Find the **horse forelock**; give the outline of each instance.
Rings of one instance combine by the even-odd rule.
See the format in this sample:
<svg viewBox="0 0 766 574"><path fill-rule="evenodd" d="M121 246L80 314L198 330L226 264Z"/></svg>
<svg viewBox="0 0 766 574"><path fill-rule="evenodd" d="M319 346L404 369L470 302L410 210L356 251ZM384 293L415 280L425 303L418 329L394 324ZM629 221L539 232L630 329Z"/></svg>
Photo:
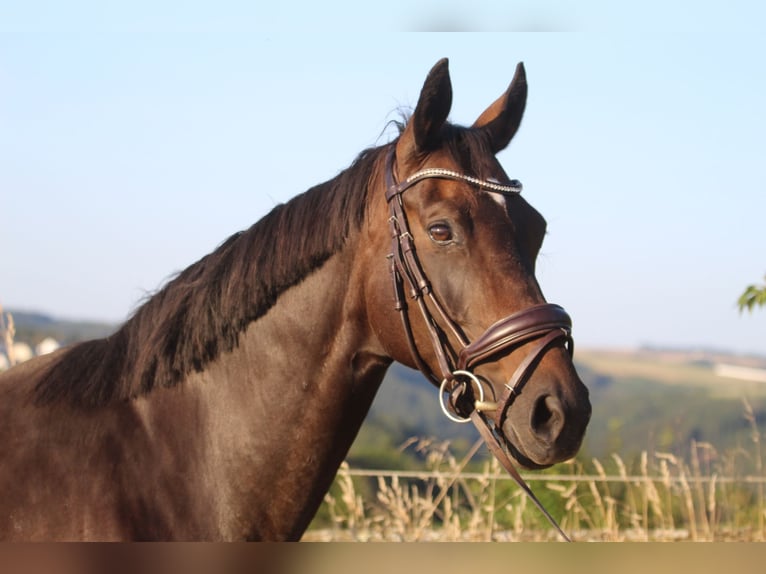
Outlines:
<svg viewBox="0 0 766 574"><path fill-rule="evenodd" d="M490 141L485 131L446 122L442 127L440 142L456 162L461 170L472 176L482 179L493 176L497 165ZM390 121L398 130L401 136L412 116L402 112L399 120ZM423 155L428 155L428 150Z"/></svg>

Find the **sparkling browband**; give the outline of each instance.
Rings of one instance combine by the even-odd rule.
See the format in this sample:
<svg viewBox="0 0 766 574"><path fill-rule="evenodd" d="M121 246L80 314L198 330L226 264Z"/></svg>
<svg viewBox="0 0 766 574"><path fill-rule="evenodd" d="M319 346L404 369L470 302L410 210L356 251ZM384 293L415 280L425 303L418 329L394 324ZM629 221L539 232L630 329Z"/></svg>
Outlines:
<svg viewBox="0 0 766 574"><path fill-rule="evenodd" d="M490 191L507 194L516 194L521 193L523 187L521 182L517 180L512 180L507 184L503 184L499 182L483 180L446 169L438 168L427 168L409 176L400 186L407 187L422 179L435 177L452 179L465 181L469 183Z"/></svg>

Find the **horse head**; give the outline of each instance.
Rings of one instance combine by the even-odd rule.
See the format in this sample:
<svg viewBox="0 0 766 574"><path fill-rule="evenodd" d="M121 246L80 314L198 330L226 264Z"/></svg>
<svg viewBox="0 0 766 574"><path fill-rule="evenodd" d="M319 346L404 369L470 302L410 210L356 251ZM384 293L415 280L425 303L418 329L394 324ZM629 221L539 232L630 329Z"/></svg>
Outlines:
<svg viewBox="0 0 766 574"><path fill-rule="evenodd" d="M370 239L389 252L390 269L370 273L367 283L370 319L388 356L421 371L441 389L444 408L452 419L466 420L477 411L519 464L528 468L543 468L572 457L579 448L591 414L588 392L572 363L571 319L561 307L546 303L535 275L535 264L546 230L546 220L520 195L521 183L509 179L495 156L509 144L519 127L526 103L527 85L523 64L519 64L507 90L478 117L471 127L457 126L446 121L453 101L447 59L438 62L426 78L414 111L397 140L390 145L382 179L389 225L386 229L377 217L369 217Z"/></svg>

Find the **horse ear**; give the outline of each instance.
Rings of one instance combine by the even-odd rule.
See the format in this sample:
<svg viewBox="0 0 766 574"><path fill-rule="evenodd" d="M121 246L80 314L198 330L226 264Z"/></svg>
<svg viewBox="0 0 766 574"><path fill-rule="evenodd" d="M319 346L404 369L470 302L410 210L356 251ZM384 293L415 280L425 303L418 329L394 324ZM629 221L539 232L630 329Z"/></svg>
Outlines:
<svg viewBox="0 0 766 574"><path fill-rule="evenodd" d="M487 133L492 150L495 154L507 146L518 129L524 112L527 95L527 85L524 65L520 62L517 66L513 79L506 92L484 111L472 126Z"/></svg>
<svg viewBox="0 0 766 574"><path fill-rule="evenodd" d="M415 153L421 153L434 149L439 143L442 128L451 109L452 97L452 90L448 66L448 59L444 58L437 62L428 74L421 91L415 110L401 136L396 150L403 158Z"/></svg>

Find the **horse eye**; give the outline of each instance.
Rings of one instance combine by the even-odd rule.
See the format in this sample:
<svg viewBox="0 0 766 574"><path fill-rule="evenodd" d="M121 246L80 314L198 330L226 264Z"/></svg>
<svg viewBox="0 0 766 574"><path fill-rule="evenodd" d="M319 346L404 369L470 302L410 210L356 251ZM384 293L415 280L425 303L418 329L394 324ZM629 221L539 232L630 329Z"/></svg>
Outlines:
<svg viewBox="0 0 766 574"><path fill-rule="evenodd" d="M430 226L428 231L430 236L435 242L440 243L447 243L451 241L453 237L452 229L445 223L437 223Z"/></svg>

